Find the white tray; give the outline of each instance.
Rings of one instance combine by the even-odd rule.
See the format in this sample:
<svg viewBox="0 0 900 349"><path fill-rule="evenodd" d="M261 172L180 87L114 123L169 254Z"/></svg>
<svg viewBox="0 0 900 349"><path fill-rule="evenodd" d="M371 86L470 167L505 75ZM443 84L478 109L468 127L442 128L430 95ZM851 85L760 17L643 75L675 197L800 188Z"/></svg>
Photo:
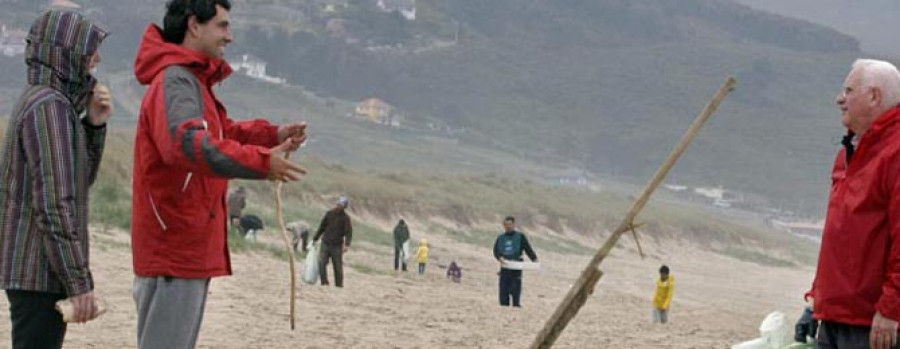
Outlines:
<svg viewBox="0 0 900 349"><path fill-rule="evenodd" d="M510 261L504 260L501 265L501 268L505 269L514 270L540 270L540 263L535 262L515 261Z"/></svg>

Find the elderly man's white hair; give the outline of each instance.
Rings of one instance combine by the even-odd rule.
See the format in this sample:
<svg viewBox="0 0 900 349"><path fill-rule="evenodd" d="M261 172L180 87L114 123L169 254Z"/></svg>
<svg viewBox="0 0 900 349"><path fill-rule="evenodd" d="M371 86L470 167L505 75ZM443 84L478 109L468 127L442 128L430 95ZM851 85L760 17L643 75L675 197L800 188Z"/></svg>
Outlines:
<svg viewBox="0 0 900 349"><path fill-rule="evenodd" d="M885 109L891 108L900 104L900 71L891 63L885 61L870 59L857 59L853 64L853 70L859 69L860 79L863 86L873 87L877 87L881 90L883 98L881 107Z"/></svg>

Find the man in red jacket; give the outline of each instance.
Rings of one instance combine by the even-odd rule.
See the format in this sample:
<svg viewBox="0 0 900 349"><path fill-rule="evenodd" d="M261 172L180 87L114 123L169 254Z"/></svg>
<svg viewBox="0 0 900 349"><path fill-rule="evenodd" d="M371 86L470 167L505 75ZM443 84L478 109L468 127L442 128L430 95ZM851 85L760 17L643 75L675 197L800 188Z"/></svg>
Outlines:
<svg viewBox="0 0 900 349"><path fill-rule="evenodd" d="M230 4L228 0L191 1L187 0L168 1L163 29L152 24L147 28L136 59L135 73L139 82L148 86L141 108L136 136L134 162L132 239L135 279L133 292L138 314L138 347L143 348L193 348L199 332L210 278L231 274L226 227L226 195L229 178L266 179L297 181L305 170L281 157L284 152L296 149L305 139L305 124L299 123L278 127L264 120L237 122L230 119L211 87L225 78L233 71L223 59L225 46L232 40L229 18Z"/></svg>
<svg viewBox="0 0 900 349"><path fill-rule="evenodd" d="M885 349L897 347L898 321L900 317L900 217L900 95L900 72L890 63L872 60L856 60L836 101L842 113L842 121L848 132L834 165L832 187L816 276L811 290L806 295L814 298L814 317L822 322L818 336L818 348L864 348Z"/></svg>

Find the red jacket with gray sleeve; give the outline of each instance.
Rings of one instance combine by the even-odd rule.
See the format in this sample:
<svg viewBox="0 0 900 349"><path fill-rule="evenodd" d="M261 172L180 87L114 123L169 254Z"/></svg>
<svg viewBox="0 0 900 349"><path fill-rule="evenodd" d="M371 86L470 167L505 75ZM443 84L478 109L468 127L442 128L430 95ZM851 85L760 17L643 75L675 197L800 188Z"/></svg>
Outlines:
<svg viewBox="0 0 900 349"><path fill-rule="evenodd" d="M269 170L270 148L278 144L277 127L263 120L236 122L229 118L224 107L215 96L212 86L226 78L233 71L224 60L211 57L175 44L164 42L160 28L151 24L146 31L136 59L135 74L140 83L148 86L141 108L135 141L133 191L132 244L134 272L139 276L169 276L181 278L206 278L231 274L226 225L226 195L229 178L261 179L267 177Z"/></svg>

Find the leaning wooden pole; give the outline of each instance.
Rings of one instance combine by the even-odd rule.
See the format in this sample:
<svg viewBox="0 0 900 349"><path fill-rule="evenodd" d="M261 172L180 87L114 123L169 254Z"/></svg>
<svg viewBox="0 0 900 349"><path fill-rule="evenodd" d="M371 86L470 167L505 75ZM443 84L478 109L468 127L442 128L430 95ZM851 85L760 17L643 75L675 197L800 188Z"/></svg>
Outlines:
<svg viewBox="0 0 900 349"><path fill-rule="evenodd" d="M283 241L288 253L289 258L290 280L290 326L291 330L295 330L296 306L296 299L297 287L295 265L295 257L293 247L288 233L283 215L282 187L284 182L278 180L275 185L276 211L276 215L281 228ZM290 152L286 152L284 157L289 160Z"/></svg>
<svg viewBox="0 0 900 349"><path fill-rule="evenodd" d="M736 80L730 76L704 109L698 116L648 184L640 197L636 200L619 226L607 240L594 256L538 335L532 344L530 348L535 349L551 348L553 344L584 304L602 275L599 266L624 233L633 230L635 218L644 207L655 189L660 185L677 161L694 139L702 127L719 106L736 84Z"/></svg>

